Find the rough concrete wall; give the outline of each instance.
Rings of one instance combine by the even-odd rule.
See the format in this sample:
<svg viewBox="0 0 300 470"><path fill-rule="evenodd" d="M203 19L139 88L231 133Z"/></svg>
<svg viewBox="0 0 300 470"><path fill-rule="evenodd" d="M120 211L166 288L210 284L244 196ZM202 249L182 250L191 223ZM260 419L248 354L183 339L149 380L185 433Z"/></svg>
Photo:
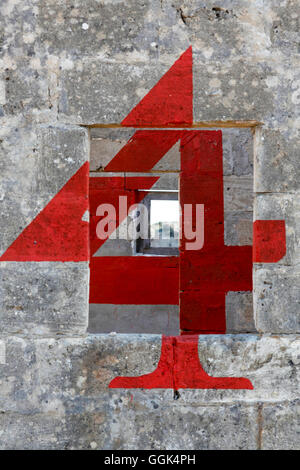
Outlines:
<svg viewBox="0 0 300 470"><path fill-rule="evenodd" d="M86 334L88 315L88 262L1 262L1 344L6 346L6 364L0 364L0 395L1 405L0 448L172 448L198 449L239 448L300 448L297 436L299 413L298 374L300 322L299 307L299 162L299 4L297 0L223 1L219 9L213 1L150 0L93 0L81 1L3 0L0 9L2 17L0 102L1 136L1 254L7 248L89 157L88 133L80 124L119 123L185 50L192 44L194 63L194 121L259 121L263 123L255 132L254 182L255 186L255 219L285 219L287 242L286 256L277 264L256 264L254 272L254 312L259 336L201 336L199 354L204 369L213 376L247 376L253 381L254 391L183 390L175 402L172 390L120 390L107 388L110 379L117 375L137 375L154 370L160 355L160 337L91 336Z"/></svg>

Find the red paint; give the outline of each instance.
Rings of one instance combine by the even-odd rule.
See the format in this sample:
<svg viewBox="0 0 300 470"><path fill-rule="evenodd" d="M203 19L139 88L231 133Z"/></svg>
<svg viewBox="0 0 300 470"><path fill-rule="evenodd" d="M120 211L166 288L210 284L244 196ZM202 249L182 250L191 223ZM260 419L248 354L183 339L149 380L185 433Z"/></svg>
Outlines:
<svg viewBox="0 0 300 470"><path fill-rule="evenodd" d="M127 116L122 122L123 126L131 127L142 126L156 126L185 125L192 124L193 120L193 88L192 65L192 49L190 46L181 56L158 82L148 93Z"/></svg>
<svg viewBox="0 0 300 470"><path fill-rule="evenodd" d="M249 379L225 377L219 378L210 377L202 368L198 354L198 337L188 334L192 332L211 333L225 333L226 328L225 313L225 295L230 290L252 290L252 246L228 247L224 245L224 211L223 188L222 147L222 132L189 131L181 133L181 169L180 200L181 204L205 204L205 235L204 246L201 251L185 251L185 241L183 238L180 253L180 306L181 326L184 336L176 337L163 337L161 355L157 368L154 372L138 377L117 377L111 381L109 388L153 388L254 389ZM123 126L185 126L193 122L192 51L190 47L156 85L122 122ZM142 131L136 133L106 168L106 171L150 171L171 145L172 138L179 139L176 133L172 134L168 131L151 133ZM99 284L108 280L110 285L92 294L94 300L108 292L114 304L116 296L115 286L122 287L125 278L132 296L139 303L145 303L146 295L139 296L135 291L145 288L145 284L152 281L154 272L148 264L140 266L141 277L136 275L137 263L143 263L138 259L126 257L124 267L119 271L128 270L125 276L116 274L122 265L115 257L110 262L116 266L104 262L103 276L98 280ZM270 224L267 229L268 239L262 238L259 224L257 224L254 247L254 259L270 258L270 245L273 258L283 256L278 247L278 239L285 245L285 236L280 228L276 242ZM165 274L155 290L156 295L165 294ZM126 292L121 291L119 303L133 303ZM153 299L154 291L149 296L149 303L163 303ZM176 272L168 268L168 290L170 290L169 275ZM92 258L93 262L101 263L101 258ZM144 258L145 263L150 263L150 258ZM161 274L160 266L155 277ZM175 289L172 296L176 297Z"/></svg>
<svg viewBox="0 0 300 470"><path fill-rule="evenodd" d="M88 247L88 222L82 221L82 217L88 209L88 176L89 166L87 161L71 178L36 217L22 232L1 257L0 261L87 261L89 258Z"/></svg>
<svg viewBox="0 0 300 470"><path fill-rule="evenodd" d="M106 239L102 240L97 237L96 232L96 227L101 217L96 215L97 207L101 204L112 204L116 211L116 226L118 226L126 217L119 218L119 196L127 196L127 213L131 205L141 202L143 198L147 195L147 192L139 192L138 189L150 189L160 177L101 177L91 177L90 180L89 196L90 200L90 249L91 257L103 245L112 232L108 234Z"/></svg>
<svg viewBox="0 0 300 470"><path fill-rule="evenodd" d="M181 131L172 130L168 131L146 130L136 132L128 142L114 157L105 168L105 171L110 172L146 172L151 170L155 165L171 148L179 139L181 135Z"/></svg>
<svg viewBox="0 0 300 470"><path fill-rule="evenodd" d="M252 279L251 275L252 269L252 246L224 246L221 250L218 246L215 253L204 248L199 251L186 251L181 253L181 288L183 291L190 290L198 290L200 286L205 292L244 291L252 289Z"/></svg>
<svg viewBox="0 0 300 470"><path fill-rule="evenodd" d="M198 352L198 336L175 337L176 345L174 355L174 384L176 389L182 388L229 389L253 389L251 382L247 379L243 378L227 377L221 377L215 378L208 375L204 370L200 362Z"/></svg>
<svg viewBox="0 0 300 470"><path fill-rule="evenodd" d="M112 257L92 257L90 261L90 303L123 304L165 304L176 305L179 301L178 297L179 293L179 261L178 257L132 256L114 256Z"/></svg>
<svg viewBox="0 0 300 470"><path fill-rule="evenodd" d="M256 220L253 225L253 262L275 263L282 259L286 253L286 243L285 220Z"/></svg>
<svg viewBox="0 0 300 470"><path fill-rule="evenodd" d="M185 204L204 204L205 217L204 224L204 247L199 251L185 251L185 244L187 240L182 239L180 257L180 326L185 334L202 333L226 333L225 295L229 291L247 291L252 290L252 246L224 246L224 212L223 187L222 131L185 131L181 143L180 201L182 209Z"/></svg>
<svg viewBox="0 0 300 470"><path fill-rule="evenodd" d="M149 374L146 374L139 377L116 377L109 383L109 388L135 388L154 389L152 388L189 389L254 389L252 384L247 378L223 377L214 378L208 375L204 370L200 362L198 352L198 336L194 335L181 337L162 337L161 356L156 370Z"/></svg>
<svg viewBox="0 0 300 470"><path fill-rule="evenodd" d="M194 334L219 334L224 332L226 328L225 316L223 313L225 310L225 297L224 292L210 292L212 291L207 292L204 290L192 290L180 293L180 318L181 334L185 335L186 334L190 335L192 330Z"/></svg>

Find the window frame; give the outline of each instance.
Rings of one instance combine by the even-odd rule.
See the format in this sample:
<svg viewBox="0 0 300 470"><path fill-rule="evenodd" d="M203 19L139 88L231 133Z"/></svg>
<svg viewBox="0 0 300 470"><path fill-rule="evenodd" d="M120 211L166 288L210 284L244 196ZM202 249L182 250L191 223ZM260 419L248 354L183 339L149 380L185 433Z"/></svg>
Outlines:
<svg viewBox="0 0 300 470"><path fill-rule="evenodd" d="M142 203L147 207L148 213L148 238L146 239L138 238L135 242L135 254L140 256L145 255L170 256L179 256L179 247L151 247L151 232L150 234L151 227L150 223L151 217L151 200L174 200L179 201L179 190L150 190L143 200Z"/></svg>

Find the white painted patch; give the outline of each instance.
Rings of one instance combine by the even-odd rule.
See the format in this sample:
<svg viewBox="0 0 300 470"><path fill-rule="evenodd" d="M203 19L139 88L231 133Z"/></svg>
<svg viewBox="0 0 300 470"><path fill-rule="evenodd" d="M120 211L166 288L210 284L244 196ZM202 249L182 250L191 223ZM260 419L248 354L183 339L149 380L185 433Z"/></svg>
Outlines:
<svg viewBox="0 0 300 470"><path fill-rule="evenodd" d="M83 23L82 25L82 29L84 30L88 30L89 29L89 25L87 23Z"/></svg>
<svg viewBox="0 0 300 470"><path fill-rule="evenodd" d="M83 215L81 220L87 222L89 222L89 212L87 209Z"/></svg>

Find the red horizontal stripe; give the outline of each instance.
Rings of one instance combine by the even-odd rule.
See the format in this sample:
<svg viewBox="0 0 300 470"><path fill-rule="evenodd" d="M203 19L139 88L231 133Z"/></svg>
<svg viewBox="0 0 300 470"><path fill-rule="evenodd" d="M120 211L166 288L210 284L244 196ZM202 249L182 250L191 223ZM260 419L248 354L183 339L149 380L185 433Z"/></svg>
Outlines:
<svg viewBox="0 0 300 470"><path fill-rule="evenodd" d="M90 303L125 304L164 304L177 305L179 301L179 257L157 257L137 256L117 257L92 257L90 264L91 271L90 290Z"/></svg>

